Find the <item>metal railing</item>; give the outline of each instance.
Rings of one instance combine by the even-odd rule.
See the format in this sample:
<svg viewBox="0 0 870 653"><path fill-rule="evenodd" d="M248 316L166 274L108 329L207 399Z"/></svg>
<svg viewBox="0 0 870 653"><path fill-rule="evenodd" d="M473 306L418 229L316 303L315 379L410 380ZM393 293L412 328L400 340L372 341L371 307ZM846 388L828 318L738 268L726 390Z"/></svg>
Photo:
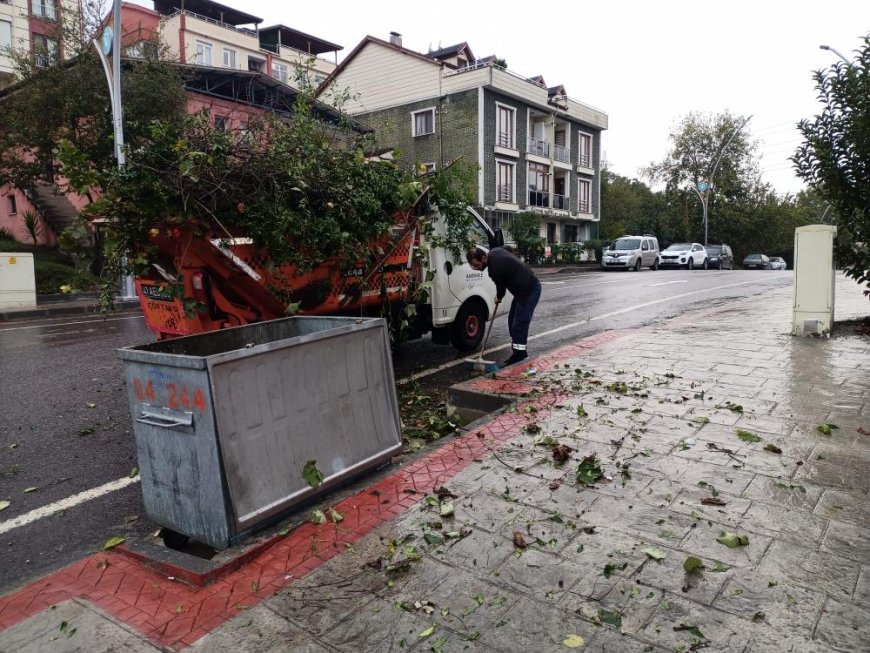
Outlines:
<svg viewBox="0 0 870 653"><path fill-rule="evenodd" d="M554 159L561 162L570 163L571 159L571 151L569 147L561 145L556 144L554 147Z"/></svg>
<svg viewBox="0 0 870 653"><path fill-rule="evenodd" d="M580 200L578 204L578 213L591 213L589 200Z"/></svg>
<svg viewBox="0 0 870 653"><path fill-rule="evenodd" d="M557 194L553 194L553 208L555 209L568 211L570 198L567 196Z"/></svg>
<svg viewBox="0 0 870 653"><path fill-rule="evenodd" d="M508 184L506 185L498 185L496 191L496 200L502 202L514 202L513 190L513 186Z"/></svg>
<svg viewBox="0 0 870 653"><path fill-rule="evenodd" d="M45 53L36 53L34 56L34 63L36 67L44 68L49 67L53 63L53 59L52 55Z"/></svg>
<svg viewBox="0 0 870 653"><path fill-rule="evenodd" d="M579 153L578 158L578 165L589 168L591 165L591 158L589 154Z"/></svg>
<svg viewBox="0 0 870 653"><path fill-rule="evenodd" d="M549 208L549 193L545 191L540 191L529 189L529 196L528 205L531 206Z"/></svg>
<svg viewBox="0 0 870 653"><path fill-rule="evenodd" d="M549 158L550 154L550 143L547 142L541 139L530 137L528 140L528 153Z"/></svg>
<svg viewBox="0 0 870 653"><path fill-rule="evenodd" d="M179 9L165 17L170 19L182 14L196 19L247 35L258 38L258 33L252 30L242 28L207 17L188 10Z"/></svg>
<svg viewBox="0 0 870 653"><path fill-rule="evenodd" d="M515 147L514 142L513 134L510 132L498 132L496 136L496 144L499 146L513 149Z"/></svg>

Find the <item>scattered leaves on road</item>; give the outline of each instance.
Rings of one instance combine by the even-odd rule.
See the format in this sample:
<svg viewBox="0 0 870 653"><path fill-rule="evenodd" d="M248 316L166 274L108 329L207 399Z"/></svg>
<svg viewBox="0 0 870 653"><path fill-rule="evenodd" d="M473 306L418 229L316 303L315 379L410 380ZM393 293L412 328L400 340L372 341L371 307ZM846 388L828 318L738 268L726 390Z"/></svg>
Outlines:
<svg viewBox="0 0 870 653"><path fill-rule="evenodd" d="M775 445L771 444L767 444L764 446L764 450L775 454L782 454L782 449Z"/></svg>
<svg viewBox="0 0 870 653"><path fill-rule="evenodd" d="M722 531L716 541L730 548L735 548L741 546L747 546L749 543L749 536L746 534L742 534L726 531Z"/></svg>
<svg viewBox="0 0 870 653"><path fill-rule="evenodd" d="M302 475L305 481L313 488L318 488L323 482L324 476L316 466L316 460L309 460L303 465Z"/></svg>
<svg viewBox="0 0 870 653"><path fill-rule="evenodd" d="M1 501L0 502L0 511L4 510L10 506L11 502L7 500L3 500Z"/></svg>
<svg viewBox="0 0 870 653"><path fill-rule="evenodd" d="M37 490L39 488L35 486L33 487L29 487L24 489L23 492L26 493L31 493Z"/></svg>
<svg viewBox="0 0 870 653"><path fill-rule="evenodd" d="M602 623L610 625L614 627L618 630L622 628L622 615L617 611L611 611L602 609L598 609L598 618Z"/></svg>
<svg viewBox="0 0 870 653"><path fill-rule="evenodd" d="M736 433L739 439L745 442L750 443L760 442L762 438L755 434L745 430L741 429L737 429Z"/></svg>
<svg viewBox="0 0 870 653"><path fill-rule="evenodd" d="M139 474L139 468L134 466L130 471L128 476L132 479L133 478L137 477Z"/></svg>
<svg viewBox="0 0 870 653"><path fill-rule="evenodd" d="M419 638L427 638L432 635L435 631L437 626L433 624L433 625L419 633Z"/></svg>
<svg viewBox="0 0 870 653"><path fill-rule="evenodd" d="M716 561L714 565L711 569L712 572L720 573L725 572L731 569L731 566L725 564L720 561Z"/></svg>
<svg viewBox="0 0 870 653"><path fill-rule="evenodd" d="M513 533L513 540L514 546L518 549L526 549L528 545L527 544L523 536L518 530Z"/></svg>
<svg viewBox="0 0 870 653"><path fill-rule="evenodd" d="M113 548L119 545L125 541L125 538L121 536L115 536L110 538L102 545L101 550L108 550Z"/></svg>
<svg viewBox="0 0 870 653"><path fill-rule="evenodd" d="M87 402L86 404L87 408L91 409L96 408L96 404L92 402Z"/></svg>
<svg viewBox="0 0 870 653"><path fill-rule="evenodd" d="M330 520L334 523L338 523L344 520L344 516L333 508L329 508L327 512Z"/></svg>
<svg viewBox="0 0 870 653"><path fill-rule="evenodd" d="M624 562L620 564L606 564L603 573L606 578L610 578L611 574L617 571L626 570L628 562Z"/></svg>
<svg viewBox="0 0 870 653"><path fill-rule="evenodd" d="M702 505L724 506L727 505L727 502L720 498L716 497L706 497L701 500Z"/></svg>
<svg viewBox="0 0 870 653"><path fill-rule="evenodd" d="M327 519L325 515L322 511L318 509L314 509L311 513L309 521L314 524L322 524L326 523Z"/></svg>
<svg viewBox="0 0 870 653"><path fill-rule="evenodd" d="M682 623L678 625L673 627L673 631L684 631L688 632L696 637L700 639L707 639L700 630L698 626Z"/></svg>

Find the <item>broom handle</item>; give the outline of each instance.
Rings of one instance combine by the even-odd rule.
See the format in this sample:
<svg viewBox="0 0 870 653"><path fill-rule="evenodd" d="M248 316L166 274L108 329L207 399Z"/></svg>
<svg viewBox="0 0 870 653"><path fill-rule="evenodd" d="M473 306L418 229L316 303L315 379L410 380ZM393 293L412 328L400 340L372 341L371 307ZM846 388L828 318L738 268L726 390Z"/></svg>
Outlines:
<svg viewBox="0 0 870 653"><path fill-rule="evenodd" d="M492 317L489 323L489 326L486 332L483 344L478 358L482 358L487 346L489 337L500 305L500 302L495 304Z"/></svg>

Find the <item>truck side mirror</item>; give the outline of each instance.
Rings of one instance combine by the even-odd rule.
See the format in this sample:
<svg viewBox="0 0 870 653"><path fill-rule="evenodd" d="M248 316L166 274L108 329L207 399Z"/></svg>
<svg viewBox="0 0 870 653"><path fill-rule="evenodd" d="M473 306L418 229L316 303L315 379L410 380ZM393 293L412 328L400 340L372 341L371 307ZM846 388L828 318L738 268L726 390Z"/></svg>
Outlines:
<svg viewBox="0 0 870 653"><path fill-rule="evenodd" d="M495 247L504 247L504 238L503 233L501 228L496 228L490 238L490 248Z"/></svg>

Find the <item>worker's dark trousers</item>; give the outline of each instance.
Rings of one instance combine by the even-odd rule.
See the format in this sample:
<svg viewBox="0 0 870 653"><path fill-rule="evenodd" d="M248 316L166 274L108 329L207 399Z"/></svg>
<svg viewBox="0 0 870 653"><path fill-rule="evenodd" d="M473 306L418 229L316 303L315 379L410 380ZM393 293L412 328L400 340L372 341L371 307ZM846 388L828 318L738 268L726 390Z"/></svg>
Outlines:
<svg viewBox="0 0 870 653"><path fill-rule="evenodd" d="M526 351L527 346L528 332L535 308L539 300L541 292L541 285L539 280L530 293L522 297L514 297L509 313L508 320L509 331L512 342L512 350L517 351Z"/></svg>

